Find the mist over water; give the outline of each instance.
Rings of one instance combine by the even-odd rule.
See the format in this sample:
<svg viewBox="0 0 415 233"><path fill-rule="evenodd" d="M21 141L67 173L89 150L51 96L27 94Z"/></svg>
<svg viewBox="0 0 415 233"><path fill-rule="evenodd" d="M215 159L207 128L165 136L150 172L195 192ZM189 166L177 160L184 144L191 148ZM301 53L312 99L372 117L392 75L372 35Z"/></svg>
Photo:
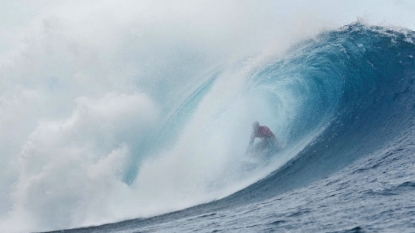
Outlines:
<svg viewBox="0 0 415 233"><path fill-rule="evenodd" d="M125 219L151 216L185 208L227 196L262 178L294 156L319 132L317 128L310 128L307 134L297 136L292 133L296 115L306 101L296 99L296 92L289 88L296 82L295 77L280 75L278 81L272 85L257 82L255 75L271 61L287 56L287 49L303 40L313 38L322 31L335 29L360 19L363 23L415 29L414 4L409 1L329 1L294 1L287 3L280 1L249 2L245 1L122 1L73 1L66 3L51 1L29 2L4 1L0 14L4 19L0 24L0 32L4 35L0 40L0 161L3 165L0 171L0 231L22 232L61 229L120 221ZM251 172L247 175L241 164L254 119L270 127L288 152L278 160Z"/></svg>

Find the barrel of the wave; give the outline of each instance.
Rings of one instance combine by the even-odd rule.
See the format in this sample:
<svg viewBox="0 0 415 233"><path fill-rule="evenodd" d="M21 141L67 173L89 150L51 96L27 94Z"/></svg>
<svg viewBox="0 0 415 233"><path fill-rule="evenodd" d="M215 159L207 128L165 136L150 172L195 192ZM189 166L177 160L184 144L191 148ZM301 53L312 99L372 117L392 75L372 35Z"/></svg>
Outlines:
<svg viewBox="0 0 415 233"><path fill-rule="evenodd" d="M276 170L272 175L238 194L242 199L254 196L258 198L267 198L282 192L303 186L322 178L326 177L360 158L383 147L391 140L398 137L410 127L414 118L415 94L415 33L408 30L395 31L379 27L372 27L359 24L353 24L336 31L326 32L320 35L317 40L306 41L295 48L283 59L270 64L255 75L257 87L268 94L276 109L280 110L287 95L297 101L292 105L296 107L291 118L287 120L285 139L287 147L295 145L308 135L313 135L313 140L286 165ZM243 193L250 194L246 197Z"/></svg>

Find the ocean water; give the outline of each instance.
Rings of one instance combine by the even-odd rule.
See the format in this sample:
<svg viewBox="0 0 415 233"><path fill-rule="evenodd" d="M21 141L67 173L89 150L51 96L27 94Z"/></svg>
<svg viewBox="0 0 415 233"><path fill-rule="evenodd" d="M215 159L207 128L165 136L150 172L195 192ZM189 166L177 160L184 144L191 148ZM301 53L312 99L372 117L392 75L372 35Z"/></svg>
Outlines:
<svg viewBox="0 0 415 233"><path fill-rule="evenodd" d="M5 9L1 31L7 36L0 40L0 158L4 168L0 172L0 232L353 232L415 232L415 177L414 164L415 140L412 133L415 129L415 22L412 16L415 5L407 1L369 1L344 3L317 1L313 3L268 1L257 3L226 1L186 1L167 3L160 1L83 2L61 3L45 1L38 5L5 1L6 8L15 9L20 21L14 21L16 16ZM253 120L266 125L275 133L281 146L280 151L265 155L246 154Z"/></svg>

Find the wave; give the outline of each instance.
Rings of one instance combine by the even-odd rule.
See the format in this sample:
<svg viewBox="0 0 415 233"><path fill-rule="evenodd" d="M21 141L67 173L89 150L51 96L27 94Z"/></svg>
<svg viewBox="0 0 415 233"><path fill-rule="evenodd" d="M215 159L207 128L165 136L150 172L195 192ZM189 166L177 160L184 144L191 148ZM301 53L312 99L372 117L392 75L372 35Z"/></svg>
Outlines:
<svg viewBox="0 0 415 233"><path fill-rule="evenodd" d="M247 77L225 109L209 111L204 113L211 113L209 131L216 124L230 117L240 125L249 121L240 120L241 114L230 114L234 111L241 113L240 107L247 105L259 114L252 114L247 111L249 120L256 117L270 125L284 145L284 149L273 156L268 166L261 167L262 173L248 172L248 176L256 177L235 190L240 190L222 199L175 213L154 218L156 222L175 219L183 219L189 216L215 216L218 209L231 209L231 207L256 203L294 189L306 186L313 182L331 175L362 157L370 155L394 142L403 140L410 135L405 132L413 126L415 102L415 33L405 29L392 29L355 23L333 31L327 31L312 39L299 43L286 53L283 58L274 58L251 69ZM176 125L185 125L198 118L198 107L205 107L203 102L214 91L215 85L227 71L223 69L213 75L208 75L205 82L184 101L180 105L168 119L165 126L169 130ZM151 221L139 219L106 226L115 231L117 227L137 229L137 226L151 224ZM396 186L401 189L413 187L413 182L405 182ZM176 130L177 135L186 134L186 129ZM237 165L241 160L233 157L233 163ZM255 108L262 103L264 108ZM373 169L376 164L364 169ZM363 172L362 168L353 172ZM232 182L242 181L233 178ZM392 150L384 156L394 153ZM384 159L379 159L380 164Z"/></svg>
<svg viewBox="0 0 415 233"><path fill-rule="evenodd" d="M197 212L198 205L208 203L206 208L223 208L260 201L309 184L338 171L354 161L379 149L391 140L401 136L404 131L412 125L415 103L413 82L415 78L415 33L405 29L392 29L355 23L333 31L329 31L295 45L282 56L254 57L235 63L225 64L199 76L192 82L175 86L180 94L158 106L158 99L142 93L109 93L100 98L79 98L70 117L59 121L44 121L37 126L25 144L20 156L22 167L13 195L15 201L12 219L26 219L33 225L31 229L48 230L101 224L139 217L144 218L193 207L189 213ZM247 159L245 152L249 139L252 121L257 121L270 127L284 148L269 158L254 158L252 168L245 167ZM164 86L158 95L163 96Z"/></svg>

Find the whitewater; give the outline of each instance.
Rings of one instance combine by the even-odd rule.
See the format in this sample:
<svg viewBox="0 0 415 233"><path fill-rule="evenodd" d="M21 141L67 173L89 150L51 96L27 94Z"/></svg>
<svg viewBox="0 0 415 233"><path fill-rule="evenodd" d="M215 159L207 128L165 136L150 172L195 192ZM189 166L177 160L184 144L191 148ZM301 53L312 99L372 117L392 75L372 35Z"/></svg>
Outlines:
<svg viewBox="0 0 415 233"><path fill-rule="evenodd" d="M48 0L36 2L3 0L1 9L0 38L0 196L0 232L345 232L415 232L415 141L413 133L415 129L415 4L410 1L290 1L170 1L79 1L63 2ZM269 127L278 139L281 149L271 154L254 156L246 153L254 120Z"/></svg>

